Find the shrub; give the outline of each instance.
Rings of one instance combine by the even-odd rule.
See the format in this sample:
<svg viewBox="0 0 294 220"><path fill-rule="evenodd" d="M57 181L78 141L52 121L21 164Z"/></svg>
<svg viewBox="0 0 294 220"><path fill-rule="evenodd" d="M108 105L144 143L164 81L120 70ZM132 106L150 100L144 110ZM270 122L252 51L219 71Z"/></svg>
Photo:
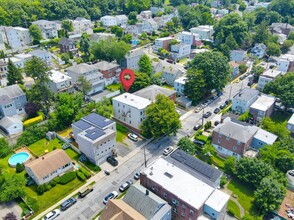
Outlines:
<svg viewBox="0 0 294 220"><path fill-rule="evenodd" d="M3 175L1 173L0 175L0 187L5 181L5 179Z"/></svg>
<svg viewBox="0 0 294 220"><path fill-rule="evenodd" d="M61 182L60 181L60 177L55 177L53 180L57 183Z"/></svg>
<svg viewBox="0 0 294 220"><path fill-rule="evenodd" d="M80 167L79 171L82 172L87 179L91 177L91 174L85 169L81 167Z"/></svg>
<svg viewBox="0 0 294 220"><path fill-rule="evenodd" d="M94 171L99 171L100 173L101 169L99 166L94 166L93 170L94 168Z"/></svg>
<svg viewBox="0 0 294 220"><path fill-rule="evenodd" d="M78 178L82 181L85 181L86 179L85 175L81 172L79 170L77 173Z"/></svg>
<svg viewBox="0 0 294 220"><path fill-rule="evenodd" d="M46 134L47 130L48 132L48 127L47 125L43 125L39 126L34 125L29 127L22 133L22 135L18 138L16 146L20 146L25 145L27 146L30 145L43 138L45 138Z"/></svg>
<svg viewBox="0 0 294 220"><path fill-rule="evenodd" d="M222 187L228 182L225 176L222 176L220 182L220 186Z"/></svg>
<svg viewBox="0 0 294 220"><path fill-rule="evenodd" d="M48 184L44 184L45 193L47 191L48 191L52 188L49 182Z"/></svg>
<svg viewBox="0 0 294 220"><path fill-rule="evenodd" d="M17 163L16 166L16 173L21 173L24 169L24 165L21 163Z"/></svg>
<svg viewBox="0 0 294 220"><path fill-rule="evenodd" d="M104 27L96 27L98 28L94 28L93 31L94 33L98 33L103 32L106 30Z"/></svg>
<svg viewBox="0 0 294 220"><path fill-rule="evenodd" d="M73 180L76 178L76 172L73 171L71 172L66 173L60 177L59 182L60 184L64 185Z"/></svg>
<svg viewBox="0 0 294 220"><path fill-rule="evenodd" d="M209 129L212 125L211 121L208 121L204 126L204 130L205 130Z"/></svg>
<svg viewBox="0 0 294 220"><path fill-rule="evenodd" d="M42 195L45 191L45 187L43 183L42 185L38 185L37 189L36 190L39 195Z"/></svg>
<svg viewBox="0 0 294 220"><path fill-rule="evenodd" d="M56 186L57 184L57 182L55 180L54 178L53 180L48 183L50 184L52 188Z"/></svg>
<svg viewBox="0 0 294 220"><path fill-rule="evenodd" d="M36 199L29 196L26 197L26 202L29 207L35 212L37 212L39 210L39 206L37 201Z"/></svg>
<svg viewBox="0 0 294 220"><path fill-rule="evenodd" d="M43 121L43 119L44 119L42 115L39 115L39 116L29 119L23 122L23 127L28 127L36 124Z"/></svg>
<svg viewBox="0 0 294 220"><path fill-rule="evenodd" d="M235 210L230 207L228 207L227 213L232 216L235 216Z"/></svg>

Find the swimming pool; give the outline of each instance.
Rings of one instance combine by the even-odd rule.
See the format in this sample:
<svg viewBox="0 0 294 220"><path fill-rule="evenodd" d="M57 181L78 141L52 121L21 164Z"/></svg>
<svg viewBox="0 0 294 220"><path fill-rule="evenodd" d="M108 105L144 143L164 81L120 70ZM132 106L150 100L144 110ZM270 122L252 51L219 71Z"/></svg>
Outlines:
<svg viewBox="0 0 294 220"><path fill-rule="evenodd" d="M27 161L29 159L30 155L26 152L20 152L18 153L13 155L9 158L8 162L11 167L16 167L16 164L19 163L23 163Z"/></svg>

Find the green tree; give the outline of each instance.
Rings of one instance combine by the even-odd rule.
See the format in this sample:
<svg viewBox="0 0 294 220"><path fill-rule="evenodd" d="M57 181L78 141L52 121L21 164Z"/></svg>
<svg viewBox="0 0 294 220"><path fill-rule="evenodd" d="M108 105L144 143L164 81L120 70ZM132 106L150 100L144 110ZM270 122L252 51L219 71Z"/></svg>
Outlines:
<svg viewBox="0 0 294 220"><path fill-rule="evenodd" d="M156 100L147 107L145 112L146 118L143 122L141 126L142 132L145 136L150 137L158 138L162 136L162 135L166 135L175 134L180 127L181 127L181 123L179 119L179 115L175 110L175 106L173 102L167 97L164 95L160 94L156 96Z"/></svg>
<svg viewBox="0 0 294 220"><path fill-rule="evenodd" d="M117 42L116 39L112 38L111 38L107 40L100 40L99 42L91 44L90 50L93 54L96 59L105 60L109 62L116 60L118 62L122 60L131 48L131 46L123 41Z"/></svg>
<svg viewBox="0 0 294 220"><path fill-rule="evenodd" d="M41 39L42 39L42 34L40 29L36 24L32 24L29 28L29 32L31 37L32 37L33 40L33 44L39 44Z"/></svg>
<svg viewBox="0 0 294 220"><path fill-rule="evenodd" d="M224 163L224 172L228 174L233 175L235 171L235 169L237 158L233 156L231 156L227 158Z"/></svg>
<svg viewBox="0 0 294 220"><path fill-rule="evenodd" d="M280 99L283 105L288 108L289 107L294 106L294 90L293 92L294 84L294 72L291 72L281 77L278 77L277 79L270 82L266 84L263 90L264 93L268 94L272 94Z"/></svg>
<svg viewBox="0 0 294 220"><path fill-rule="evenodd" d="M255 34L253 35L254 43L264 43L268 41L271 35L272 34L268 31L268 27L266 22L262 22L262 23L256 26L255 29Z"/></svg>
<svg viewBox="0 0 294 220"><path fill-rule="evenodd" d="M123 35L123 29L118 26L112 26L111 29L111 33L115 34L117 37L122 37Z"/></svg>
<svg viewBox="0 0 294 220"><path fill-rule="evenodd" d="M85 76L82 75L78 77L77 82L78 87L81 92L82 92L83 96L84 98L86 94L90 91L92 87L91 83L87 80Z"/></svg>
<svg viewBox="0 0 294 220"><path fill-rule="evenodd" d="M62 28L68 32L70 32L74 31L74 27L72 21L70 20L63 20L61 26Z"/></svg>
<svg viewBox="0 0 294 220"><path fill-rule="evenodd" d="M12 148L11 148L5 138L0 138L0 158L4 158L5 157L13 152Z"/></svg>
<svg viewBox="0 0 294 220"><path fill-rule="evenodd" d="M150 76L152 73L153 72L152 63L149 57L145 54L142 56L141 56L138 63L139 67L139 72L142 72L148 74Z"/></svg>
<svg viewBox="0 0 294 220"><path fill-rule="evenodd" d="M283 138L287 138L290 134L289 130L287 130L286 126L287 122L280 123L276 123L273 121L268 117L267 117L263 119L261 123L262 124L262 128L268 131L277 135L278 137Z"/></svg>
<svg viewBox="0 0 294 220"><path fill-rule="evenodd" d="M189 68L187 71L187 80L185 84L184 90L184 94L189 98L191 99L194 105L198 103L202 98L205 94L205 90L206 86L205 80L203 76L202 71L196 70L193 68Z"/></svg>
<svg viewBox="0 0 294 220"><path fill-rule="evenodd" d="M160 56L165 58L169 56L170 52L169 52L166 50L162 48L160 48L159 47L158 52Z"/></svg>
<svg viewBox="0 0 294 220"><path fill-rule="evenodd" d="M195 150L195 146L193 142L188 138L186 137L184 137L180 139L177 145L179 145L177 146L181 148L180 149L186 152L193 154Z"/></svg>
<svg viewBox="0 0 294 220"><path fill-rule="evenodd" d="M124 35L121 39L123 41L127 43L131 43L132 37L132 35L128 33Z"/></svg>
<svg viewBox="0 0 294 220"><path fill-rule="evenodd" d="M17 163L16 166L16 173L21 173L24 169L24 165L21 163Z"/></svg>
<svg viewBox="0 0 294 220"><path fill-rule="evenodd" d="M237 49L238 47L238 45L234 38L232 33L230 33L228 37L226 39L225 44L232 50Z"/></svg>
<svg viewBox="0 0 294 220"><path fill-rule="evenodd" d="M273 178L271 177L267 177L262 179L258 188L254 193L254 203L258 210L259 209L260 209L264 212L272 212L278 209L279 209L280 206L285 196L286 192L285 187Z"/></svg>
<svg viewBox="0 0 294 220"><path fill-rule="evenodd" d="M136 24L137 22L137 18L138 12L134 11L133 11L129 13L128 18L128 23L132 25Z"/></svg>
<svg viewBox="0 0 294 220"><path fill-rule="evenodd" d="M285 40L282 45L281 48L282 53L287 53L292 45L293 45L294 41L292 40Z"/></svg>
<svg viewBox="0 0 294 220"><path fill-rule="evenodd" d="M67 65L69 63L70 57L68 53L62 53L61 56L61 60L63 60Z"/></svg>
<svg viewBox="0 0 294 220"><path fill-rule="evenodd" d="M280 45L276 44L276 43L271 42L267 44L267 54L271 56L280 56L281 54L281 52Z"/></svg>
<svg viewBox="0 0 294 220"><path fill-rule="evenodd" d="M0 201L3 202L8 202L13 200L19 197L21 197L25 195L24 187L25 185L25 179L23 175L20 175L15 174L11 175L4 175L5 179L4 183L0 186L0 192L1 190L0 197Z"/></svg>
<svg viewBox="0 0 294 220"><path fill-rule="evenodd" d="M149 9L151 5L151 0L127 0L126 3L126 8L128 12L135 11L139 13L139 12Z"/></svg>
<svg viewBox="0 0 294 220"><path fill-rule="evenodd" d="M289 34L287 39L290 40L294 41L294 31L291 31Z"/></svg>
<svg viewBox="0 0 294 220"><path fill-rule="evenodd" d="M130 93L132 93L144 88L150 85L150 77L145 73L139 72L135 72L135 80L132 85L130 89L129 90Z"/></svg>
<svg viewBox="0 0 294 220"><path fill-rule="evenodd" d="M273 0L268 9L270 11L274 11L278 12L281 16L293 16L294 6L294 0L287 0L289 1L281 0Z"/></svg>
<svg viewBox="0 0 294 220"><path fill-rule="evenodd" d="M8 71L7 72L7 81L8 79L7 85L19 84L23 84L23 77L20 69L15 66L9 58L7 66Z"/></svg>
<svg viewBox="0 0 294 220"><path fill-rule="evenodd" d="M105 117L111 119L113 115L113 109L110 99L105 98L107 97L102 97L104 98L100 101L96 103L96 113Z"/></svg>
<svg viewBox="0 0 294 220"><path fill-rule="evenodd" d="M87 57L90 53L89 51L90 47L90 41L88 36L86 35L88 34L82 34L82 36L80 42L80 49Z"/></svg>

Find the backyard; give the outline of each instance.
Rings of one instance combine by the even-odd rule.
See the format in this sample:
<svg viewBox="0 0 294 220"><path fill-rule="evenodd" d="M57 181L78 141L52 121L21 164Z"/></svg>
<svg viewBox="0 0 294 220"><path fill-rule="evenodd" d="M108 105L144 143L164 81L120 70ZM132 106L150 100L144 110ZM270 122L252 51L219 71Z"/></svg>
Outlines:
<svg viewBox="0 0 294 220"><path fill-rule="evenodd" d="M53 139L55 140L48 141L48 140L44 138L28 146L29 150L36 156L40 156L44 155L44 154L52 151L55 149L62 149L62 147L63 141L62 141L57 138Z"/></svg>
<svg viewBox="0 0 294 220"><path fill-rule="evenodd" d="M227 209L229 213L234 215L235 216L239 218L241 218L240 209L236 203L232 200L230 199L228 202Z"/></svg>
<svg viewBox="0 0 294 220"><path fill-rule="evenodd" d="M111 84L105 87L106 89L112 92L119 90L120 90L121 86L120 82L119 84Z"/></svg>
<svg viewBox="0 0 294 220"><path fill-rule="evenodd" d="M128 129L120 124L116 123L116 131L117 129L116 137L116 141L119 142L124 143L124 139L127 137Z"/></svg>

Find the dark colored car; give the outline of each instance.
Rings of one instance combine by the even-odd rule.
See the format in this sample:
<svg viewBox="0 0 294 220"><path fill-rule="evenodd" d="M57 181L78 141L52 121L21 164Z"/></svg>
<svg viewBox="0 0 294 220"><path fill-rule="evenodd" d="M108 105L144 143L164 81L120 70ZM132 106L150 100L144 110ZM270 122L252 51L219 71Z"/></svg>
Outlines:
<svg viewBox="0 0 294 220"><path fill-rule="evenodd" d="M134 178L135 180L139 180L140 178L140 172L136 172L138 173L135 173Z"/></svg>
<svg viewBox="0 0 294 220"><path fill-rule="evenodd" d="M225 102L226 106L227 105L232 101L229 99L227 99Z"/></svg>
<svg viewBox="0 0 294 220"><path fill-rule="evenodd" d="M212 113L208 111L209 112L207 112L202 116L205 118L209 118L212 114Z"/></svg>
<svg viewBox="0 0 294 220"><path fill-rule="evenodd" d="M206 144L203 142L198 140L194 140L193 143L196 145L200 146L204 146Z"/></svg>
<svg viewBox="0 0 294 220"><path fill-rule="evenodd" d="M110 157L107 157L107 162L108 162L113 166L117 166L118 165L118 161L112 156L108 156Z"/></svg>
<svg viewBox="0 0 294 220"><path fill-rule="evenodd" d="M61 204L61 210L64 211L76 203L78 201L74 198L69 198L71 199L68 199Z"/></svg>
<svg viewBox="0 0 294 220"><path fill-rule="evenodd" d="M172 60L168 59L167 62L173 64L177 63L176 62Z"/></svg>
<svg viewBox="0 0 294 220"><path fill-rule="evenodd" d="M215 121L214 124L214 126L216 126L221 123L219 121Z"/></svg>
<svg viewBox="0 0 294 220"><path fill-rule="evenodd" d="M196 132L198 130L202 127L201 126L200 124L196 124L193 128Z"/></svg>
<svg viewBox="0 0 294 220"><path fill-rule="evenodd" d="M164 60L166 58L163 57L159 57L159 59Z"/></svg>
<svg viewBox="0 0 294 220"><path fill-rule="evenodd" d="M219 113L220 111L219 107L218 109L217 107L214 111L215 114Z"/></svg>
<svg viewBox="0 0 294 220"><path fill-rule="evenodd" d="M222 109L223 109L227 106L224 102L224 104L221 104L219 108Z"/></svg>

